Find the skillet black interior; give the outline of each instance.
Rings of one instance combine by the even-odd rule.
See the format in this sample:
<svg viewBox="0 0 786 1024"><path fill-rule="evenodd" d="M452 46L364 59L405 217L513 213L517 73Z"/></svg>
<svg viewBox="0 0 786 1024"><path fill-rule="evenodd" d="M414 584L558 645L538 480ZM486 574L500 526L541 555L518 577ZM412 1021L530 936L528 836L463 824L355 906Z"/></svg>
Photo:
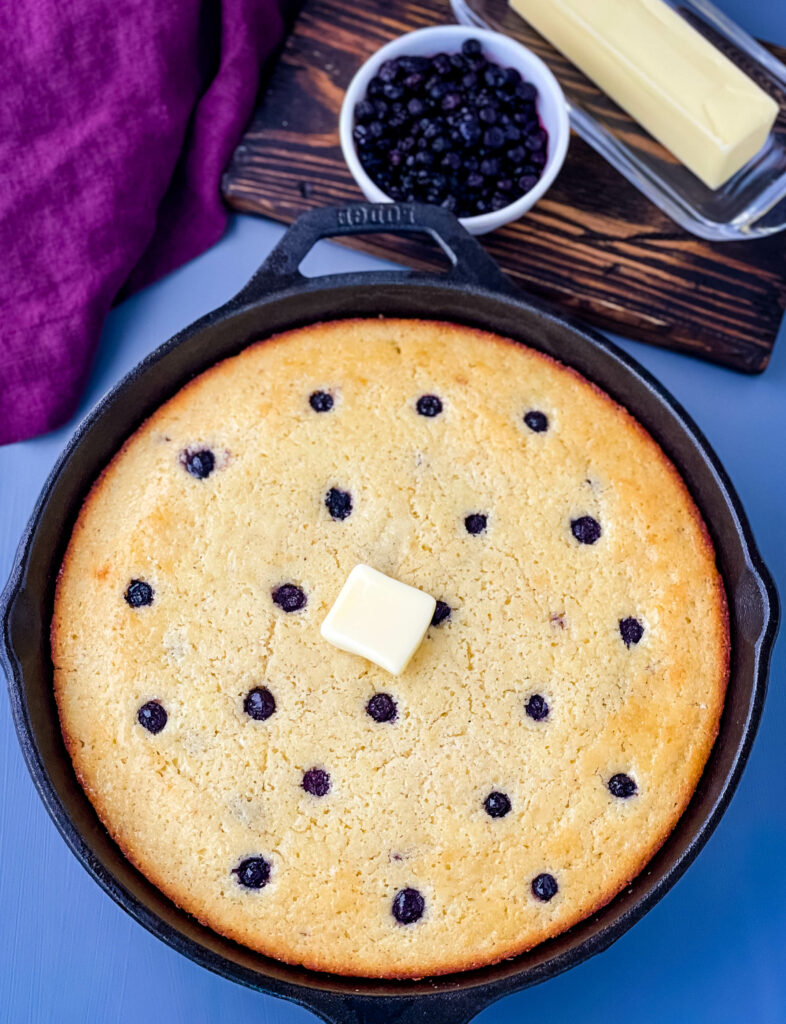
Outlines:
<svg viewBox="0 0 786 1024"><path fill-rule="evenodd" d="M739 500L712 450L685 412L641 367L598 334L520 293L449 213L432 207L362 205L311 211L297 221L252 280L233 300L181 332L139 365L88 416L63 453L44 488L25 533L2 602L2 646L17 733L35 785L66 842L93 877L132 916L171 946L222 976L300 1003L330 1022L382 1021L462 1024L498 998L551 977L609 946L664 895L690 864L714 829L736 786L754 738L766 690L766 673L777 626L777 598L771 578L761 561ZM569 932L520 957L486 969L437 979L397 983L343 978L311 972L263 958L198 925L135 871L108 837L76 780L61 738L52 692L48 633L54 581L72 525L87 490L107 461L143 419L194 375L258 337L321 320L380 315L446 319L483 328L523 341L576 368L632 411L660 443L682 473L712 533L729 598L732 636L731 678L720 734L695 796L678 826L642 875L604 909ZM297 269L306 253L323 236L371 232L425 232L443 248L453 267L445 276L398 272L356 273L306 280Z"/></svg>

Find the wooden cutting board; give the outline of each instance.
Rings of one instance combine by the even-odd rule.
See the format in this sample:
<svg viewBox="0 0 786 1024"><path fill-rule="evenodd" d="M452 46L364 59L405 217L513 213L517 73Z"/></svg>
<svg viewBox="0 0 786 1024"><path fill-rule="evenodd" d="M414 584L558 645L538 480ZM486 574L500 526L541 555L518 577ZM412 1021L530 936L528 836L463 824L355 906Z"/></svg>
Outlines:
<svg viewBox="0 0 786 1024"><path fill-rule="evenodd" d="M752 373L766 369L786 305L786 234L745 242L711 243L694 237L675 225L575 134L564 169L550 191L525 218L481 240L511 278L527 291L562 305L602 328ZM359 64L389 39L420 26L452 21L447 0L369 0L351 4L343 0L306 0L272 75L260 105L224 176L223 193L231 207L288 222L309 207L363 200L340 152L337 123L344 90ZM439 256L415 242L383 236L347 239L345 243L417 268L439 268ZM786 50L774 50L783 59Z"/></svg>

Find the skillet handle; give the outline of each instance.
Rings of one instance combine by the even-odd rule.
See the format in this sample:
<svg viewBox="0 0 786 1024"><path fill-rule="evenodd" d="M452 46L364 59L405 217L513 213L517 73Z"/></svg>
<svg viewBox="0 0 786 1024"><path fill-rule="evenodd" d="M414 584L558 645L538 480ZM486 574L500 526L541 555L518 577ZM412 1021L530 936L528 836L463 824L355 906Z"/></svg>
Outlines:
<svg viewBox="0 0 786 1024"><path fill-rule="evenodd" d="M459 990L421 996L390 998L353 995L343 996L332 993L319 992L319 998L305 998L304 1005L328 1024L468 1024L478 1014L497 999L483 992L482 986L476 990Z"/></svg>
<svg viewBox="0 0 786 1024"><path fill-rule="evenodd" d="M443 277L446 282L497 290L511 291L514 287L495 262L449 211L436 206L413 203L361 203L340 207L318 208L305 212L292 225L248 283L232 301L242 304L254 302L274 291L285 290L293 286L302 287L309 281L298 269L304 258L319 240L332 237L380 233L403 234L426 234L436 242L451 262L451 267Z"/></svg>

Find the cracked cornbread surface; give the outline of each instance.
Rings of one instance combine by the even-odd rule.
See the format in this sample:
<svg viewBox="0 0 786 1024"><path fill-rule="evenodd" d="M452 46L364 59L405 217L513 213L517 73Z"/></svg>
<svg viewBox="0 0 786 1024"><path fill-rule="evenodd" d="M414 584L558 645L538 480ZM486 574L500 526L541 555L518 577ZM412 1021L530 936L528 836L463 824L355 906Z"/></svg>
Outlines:
<svg viewBox="0 0 786 1024"><path fill-rule="evenodd" d="M142 424L95 484L77 520L58 582L52 631L55 688L63 731L76 771L104 824L131 861L176 903L216 930L269 956L343 974L412 977L470 968L516 954L568 928L610 900L650 859L686 807L716 736L728 671L728 630L724 594L708 535L679 475L656 444L624 410L574 372L520 344L448 323L380 319L332 322L294 331L250 347L195 379ZM434 624L399 678L322 640L320 626L353 566L363 562L438 598Z"/></svg>

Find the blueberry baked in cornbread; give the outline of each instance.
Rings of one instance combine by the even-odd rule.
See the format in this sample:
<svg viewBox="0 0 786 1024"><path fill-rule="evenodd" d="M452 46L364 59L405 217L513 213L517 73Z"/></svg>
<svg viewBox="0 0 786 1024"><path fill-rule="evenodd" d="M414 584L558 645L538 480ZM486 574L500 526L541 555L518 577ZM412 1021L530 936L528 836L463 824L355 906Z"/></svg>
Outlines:
<svg viewBox="0 0 786 1024"><path fill-rule="evenodd" d="M605 904L640 872L669 834L692 795L716 735L727 681L729 644L725 596L708 533L679 474L658 445L626 411L575 372L526 346L473 329L430 321L369 319L321 323L254 344L191 381L136 431L94 485L78 517L58 580L52 627L54 683L63 732L77 775L105 826L133 864L179 906L222 934L274 958L340 974L406 978L468 969L515 955L569 928ZM325 638L350 578L380 588L379 606L359 598L338 624L398 644L396 613L388 612L385 577L419 600L417 636L400 664L357 653Z"/></svg>

